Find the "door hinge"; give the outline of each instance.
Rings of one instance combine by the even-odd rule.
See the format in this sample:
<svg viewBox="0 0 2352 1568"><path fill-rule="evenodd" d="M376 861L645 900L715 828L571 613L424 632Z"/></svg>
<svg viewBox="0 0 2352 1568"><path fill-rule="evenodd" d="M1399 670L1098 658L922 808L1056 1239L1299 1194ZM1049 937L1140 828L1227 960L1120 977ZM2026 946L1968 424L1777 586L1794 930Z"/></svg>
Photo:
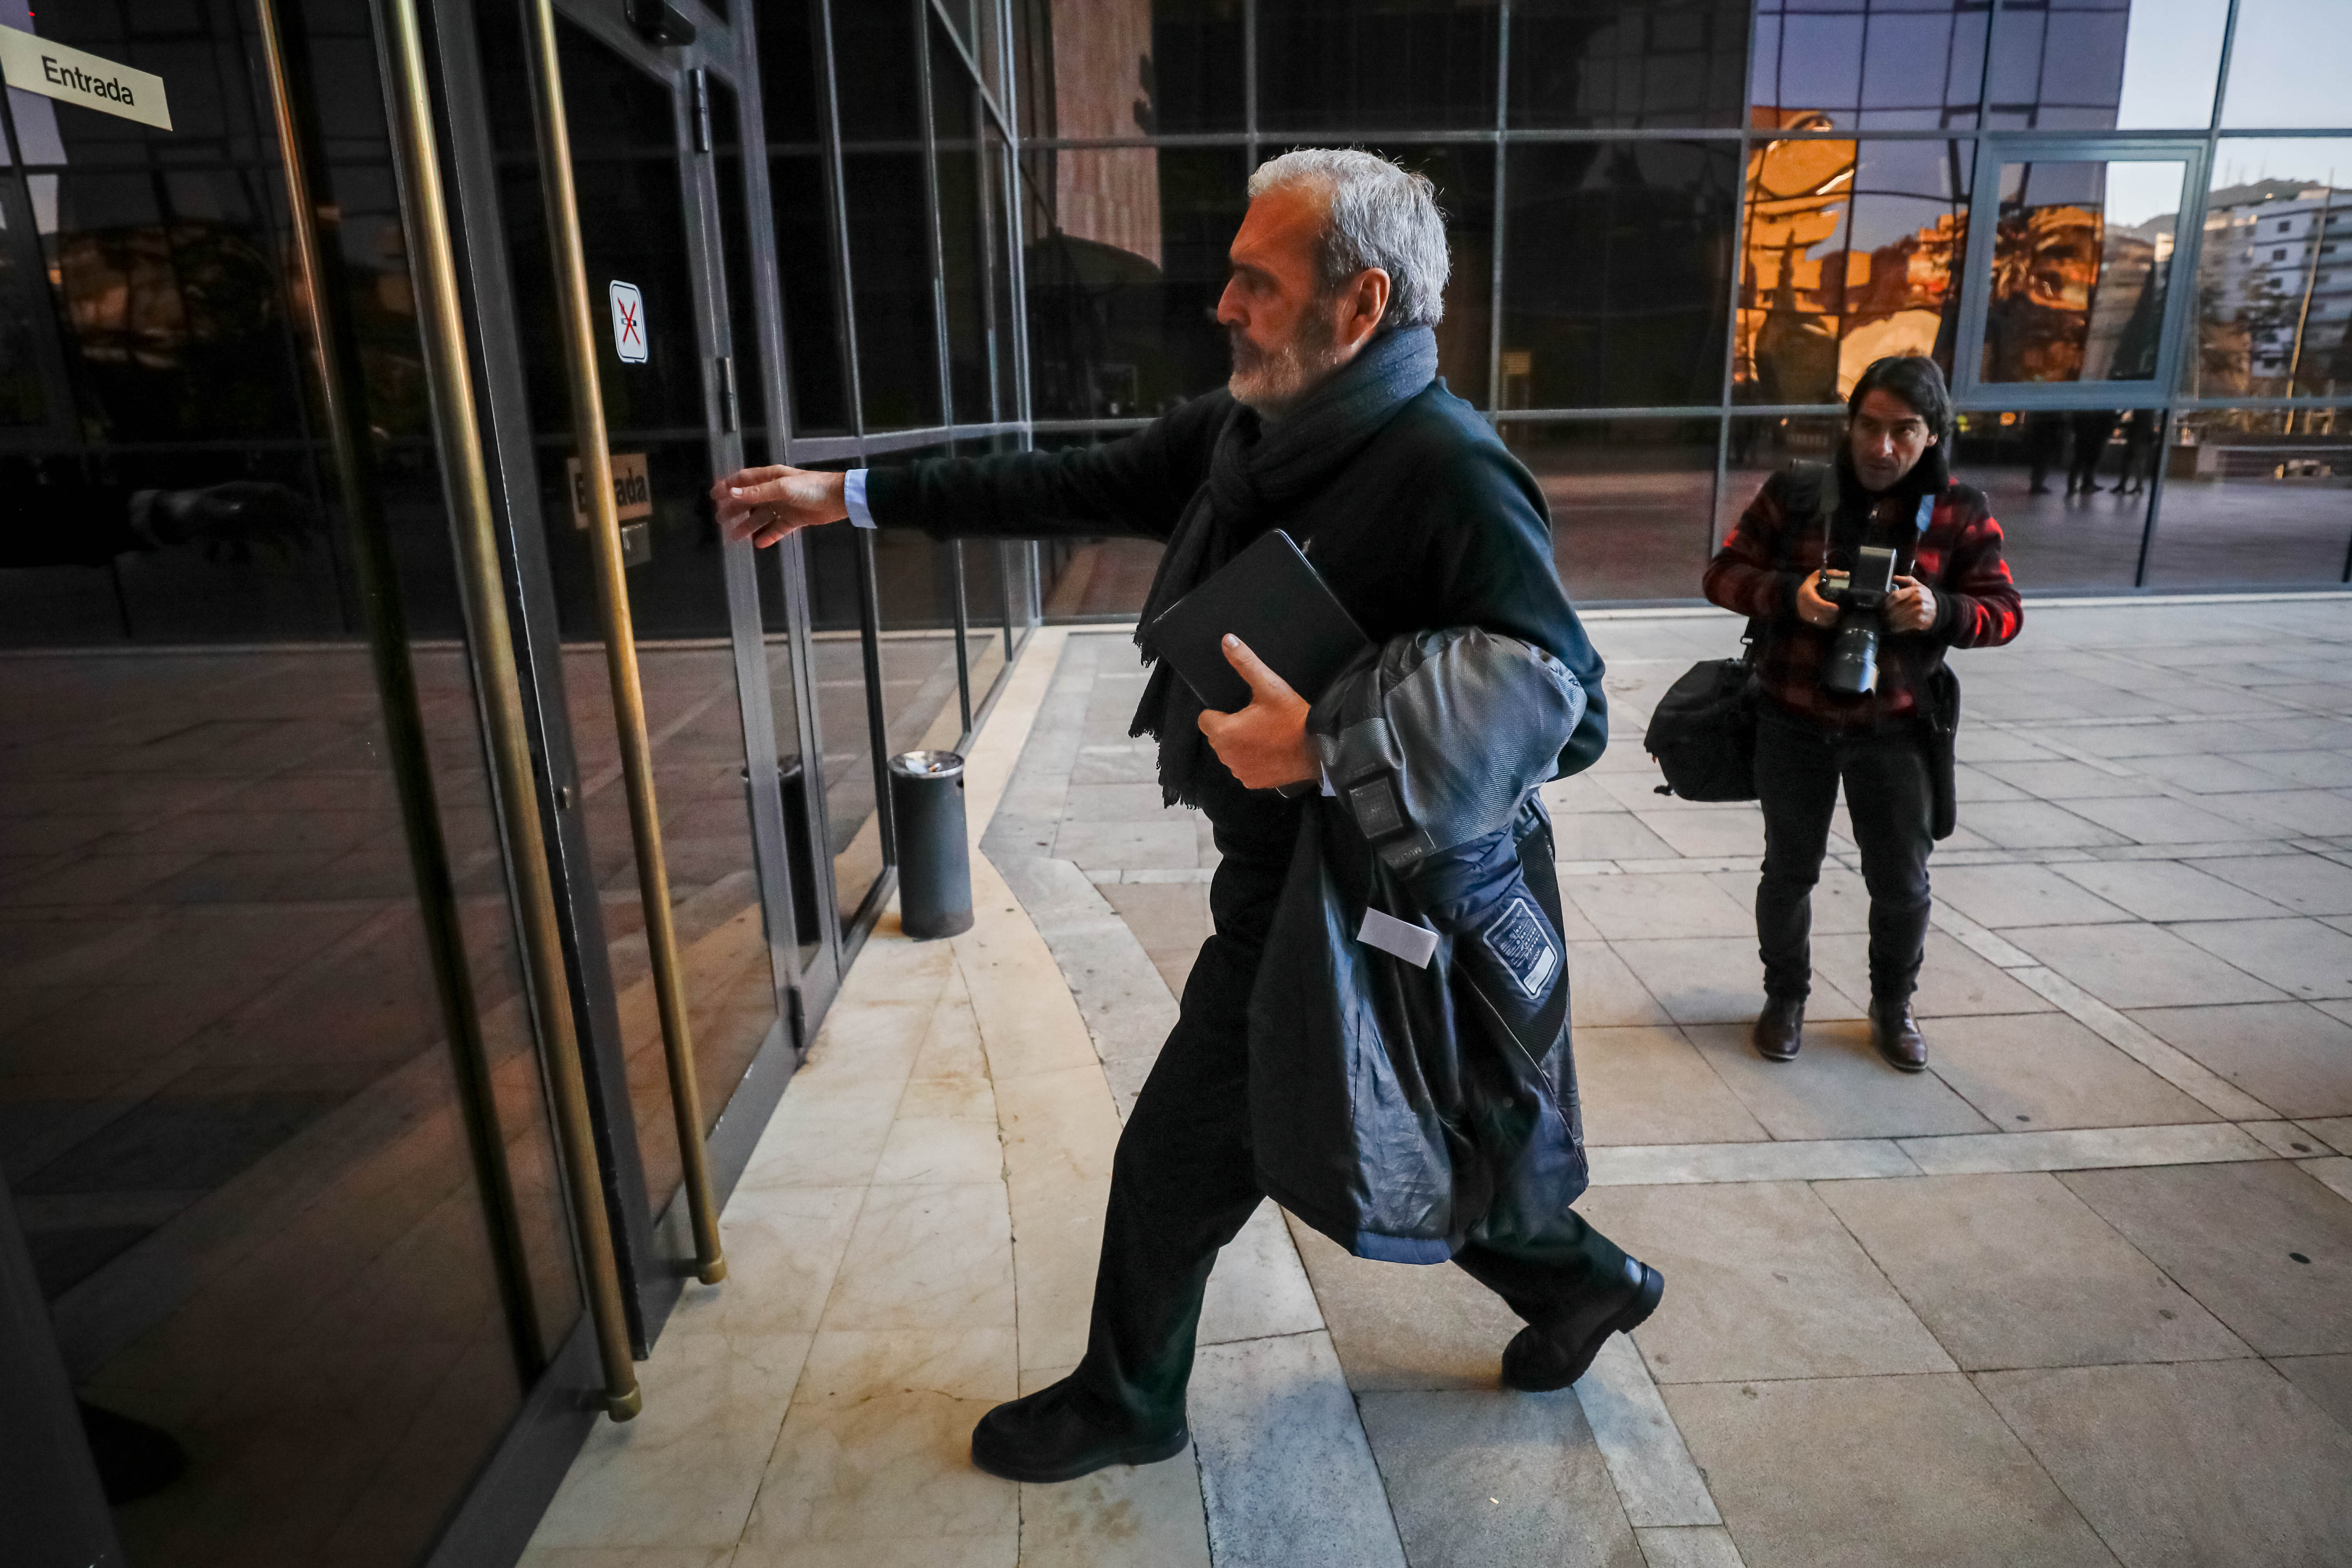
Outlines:
<svg viewBox="0 0 2352 1568"><path fill-rule="evenodd" d="M691 69L696 149L699 154L711 152L713 139L708 75L705 68L698 67Z"/></svg>
<svg viewBox="0 0 2352 1568"><path fill-rule="evenodd" d="M731 434L740 430L740 406L735 363L733 355L721 355L718 361L722 397L723 429Z"/></svg>

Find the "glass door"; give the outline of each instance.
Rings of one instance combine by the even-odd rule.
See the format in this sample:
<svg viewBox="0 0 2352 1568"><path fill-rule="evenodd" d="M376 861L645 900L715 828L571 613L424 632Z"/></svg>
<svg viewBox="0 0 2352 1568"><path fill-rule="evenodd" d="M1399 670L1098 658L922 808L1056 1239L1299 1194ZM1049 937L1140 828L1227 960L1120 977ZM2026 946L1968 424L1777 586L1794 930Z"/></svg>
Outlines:
<svg viewBox="0 0 2352 1568"><path fill-rule="evenodd" d="M2201 189L2202 149L2162 142L2036 143L1988 138L1979 145L1955 389L1963 401L1997 399L2019 408L2123 407L2160 402L2174 376L2189 290L2174 286L2180 221L2193 193Z"/></svg>
<svg viewBox="0 0 2352 1568"><path fill-rule="evenodd" d="M825 925L825 886L791 869L808 863L805 837L784 828L799 740L793 681L778 684L750 548L721 540L707 494L712 477L740 463L747 384L729 299L747 269L728 266L724 248L745 219L722 195L722 179L740 181L740 142L720 142L715 127L738 116L733 89L706 61L732 64L725 32L682 48L648 45L603 9L558 5L558 54L602 398L678 962L708 1138L759 1063L793 1057L793 991L809 956L800 928ZM540 160L528 99L493 90L487 107L499 174L499 201L530 424L540 528L549 567L595 914L618 1007L600 1050L617 1057L627 1091L613 1113L632 1122L656 1234L637 1274L649 1300L693 1251L679 1195L683 1175L611 676L573 428ZM485 10L481 28L487 81L527 81L515 14Z"/></svg>

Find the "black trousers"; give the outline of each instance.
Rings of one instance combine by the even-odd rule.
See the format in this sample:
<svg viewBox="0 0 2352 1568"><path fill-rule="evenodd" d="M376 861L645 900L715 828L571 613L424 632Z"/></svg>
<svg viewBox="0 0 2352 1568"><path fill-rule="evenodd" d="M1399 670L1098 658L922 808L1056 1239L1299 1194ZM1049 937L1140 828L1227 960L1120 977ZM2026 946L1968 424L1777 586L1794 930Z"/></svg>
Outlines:
<svg viewBox="0 0 2352 1568"><path fill-rule="evenodd" d="M1247 1101L1246 1005L1284 876L1288 850L1278 831L1228 835L1221 822L1217 839L1223 858L1210 887L1214 931L1204 944L1185 986L1179 1022L1160 1054L1121 1136L1115 1157L1087 1353L1073 1379L1106 1423L1163 1430L1181 1418L1204 1290L1217 1251L1234 1237L1264 1198L1255 1178ZM1590 1289L1622 1279L1627 1258L1606 1237L1579 1221L1574 1239L1540 1256L1506 1255L1473 1243L1453 1259L1531 1323L1545 1325L1564 1318Z"/></svg>
<svg viewBox="0 0 2352 1568"><path fill-rule="evenodd" d="M1766 852L1756 900L1756 921L1768 994L1802 999L1811 989L1810 895L1818 880L1840 785L1843 784L1869 896L1869 964L1873 1000L1896 1004L1910 998L1920 968L1931 908L1927 860L1932 848L1932 785L1924 738L1916 727L1903 724L1875 734L1842 735L1767 711L1758 725L1756 780L1766 826Z"/></svg>

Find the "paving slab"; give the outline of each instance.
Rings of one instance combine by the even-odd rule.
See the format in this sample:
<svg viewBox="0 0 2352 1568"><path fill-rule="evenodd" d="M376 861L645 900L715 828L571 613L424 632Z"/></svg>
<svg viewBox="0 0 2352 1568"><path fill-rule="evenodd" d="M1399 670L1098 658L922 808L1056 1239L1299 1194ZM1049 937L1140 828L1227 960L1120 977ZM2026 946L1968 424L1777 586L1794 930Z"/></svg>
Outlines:
<svg viewBox="0 0 2352 1568"><path fill-rule="evenodd" d="M1455 1390L1371 1393L1359 1398L1365 1430L1379 1461L1406 1560L1415 1568L1490 1568L1496 1563L1540 1563L1559 1568L1644 1568L1644 1560L1578 1402L1572 1394L1528 1395L1507 1392Z"/></svg>
<svg viewBox="0 0 2352 1568"><path fill-rule="evenodd" d="M2112 1006L2121 1009L2279 1000L2282 992L2164 929L2151 925L2073 926L2014 929L2002 933L2008 941Z"/></svg>
<svg viewBox="0 0 2352 1568"><path fill-rule="evenodd" d="M1814 1189L1864 1247L1937 1340L1964 1369L2180 1361L2250 1355L2248 1348L2051 1174L2029 1173L1821 1183Z"/></svg>
<svg viewBox="0 0 2352 1568"><path fill-rule="evenodd" d="M2262 918L2282 912L2278 905L2189 862L2165 860L2105 861L2096 860L2053 866L2050 870L2140 919L2156 921Z"/></svg>
<svg viewBox="0 0 2352 1568"><path fill-rule="evenodd" d="M1761 1140L1769 1136L1679 1029L1660 1026L1580 1027L1573 1035L1573 1052L1588 1147L1681 1143L1722 1143Z"/></svg>
<svg viewBox="0 0 2352 1568"><path fill-rule="evenodd" d="M2343 1310L2352 1294L2352 1205L2290 1163L2264 1162L2069 1172L2059 1179L2232 1331L2264 1356L2352 1352L2352 1315Z"/></svg>
<svg viewBox="0 0 2352 1568"><path fill-rule="evenodd" d="M2272 1366L2348 1431L2352 1431L2352 1353L2317 1356L2273 1358Z"/></svg>
<svg viewBox="0 0 2352 1568"><path fill-rule="evenodd" d="M2265 1363L2240 1361L2157 1366L2110 1366L1988 1373L1978 1385L2122 1561L2135 1568L2273 1568L2278 1564L2340 1563L2352 1533L2352 1436Z"/></svg>
<svg viewBox="0 0 2352 1568"><path fill-rule="evenodd" d="M1491 1389L1496 1386L1501 1351L1524 1324L1504 1301L1462 1270L1450 1265L1412 1267L1360 1259L1289 1215L1284 1215L1350 1388L1360 1393L1384 1390Z"/></svg>
<svg viewBox="0 0 2352 1568"><path fill-rule="evenodd" d="M2010 865L1933 868L1931 879L1935 899L1988 927L2025 926L2115 922L2133 919L2131 912L2091 893L2052 868L2034 865Z"/></svg>
<svg viewBox="0 0 2352 1568"><path fill-rule="evenodd" d="M2043 1468L1963 1376L1948 1374L1668 1385L1664 1392L1749 1568L2113 1568L2114 1558Z"/></svg>
<svg viewBox="0 0 2352 1568"><path fill-rule="evenodd" d="M1769 1061L1757 1054L1743 1026L1694 1026L1685 1031L1725 1086L1775 1140L1884 1138L1992 1131L1993 1124L1934 1074L1904 1074L1890 1067L1869 1043L1867 1025L1852 1021L1818 1021L1808 1017L1799 1056L1787 1062Z"/></svg>
<svg viewBox="0 0 2352 1568"><path fill-rule="evenodd" d="M2211 1121L2212 1112L2063 1013L1924 1019L1930 1069L1993 1124L2003 1129L2129 1126Z"/></svg>
<svg viewBox="0 0 2352 1568"><path fill-rule="evenodd" d="M1851 1377L1879 1373L1947 1371L1954 1364L1826 1205L1803 1183L1763 1183L1729 1185L1595 1188L1578 1205L1585 1216L1624 1248L1665 1275L1666 1289L1657 1312L1634 1333L1643 1357L1660 1384L1748 1378Z"/></svg>
<svg viewBox="0 0 2352 1568"><path fill-rule="evenodd" d="M2300 1120L2352 1115L2352 1026L2301 1002L2139 1010L2132 1015L2137 1021L2229 1082L2284 1115Z"/></svg>
<svg viewBox="0 0 2352 1568"><path fill-rule="evenodd" d="M2352 997L2352 936L2309 917L2270 920L2183 923L2170 928L2176 934L2291 994L2309 999Z"/></svg>
<svg viewBox="0 0 2352 1568"><path fill-rule="evenodd" d="M1202 1348L1196 1362L1188 1398L1213 1561L1238 1568L1405 1568L1406 1560L1378 1470L1329 1338L1319 1332Z"/></svg>
<svg viewBox="0 0 2352 1568"><path fill-rule="evenodd" d="M2295 854L2206 859L2199 861L2199 868L2297 913L2316 916L2352 914L2352 868L2307 851Z"/></svg>

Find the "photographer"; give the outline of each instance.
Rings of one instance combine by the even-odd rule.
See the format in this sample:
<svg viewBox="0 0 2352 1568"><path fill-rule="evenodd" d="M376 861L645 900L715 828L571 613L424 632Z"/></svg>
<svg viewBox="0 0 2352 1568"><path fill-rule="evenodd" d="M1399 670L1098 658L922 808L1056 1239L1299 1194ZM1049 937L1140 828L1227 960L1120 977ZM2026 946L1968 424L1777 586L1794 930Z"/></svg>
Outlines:
<svg viewBox="0 0 2352 1568"><path fill-rule="evenodd" d="M1710 601L1750 618L1759 701L1755 780L1766 823L1766 852L1755 906L1767 1000L1751 1037L1763 1058L1786 1061L1797 1055L1811 976L1810 910L1840 784L1843 784L1868 893L1872 1043L1893 1067L1914 1073L1926 1068L1926 1048L1910 1007L1930 914L1927 859L1935 838L1949 828L1950 729L1957 717L1957 684L1943 668L1945 648L2000 646L2018 635L2022 607L2002 556L2002 533L1980 491L1949 479L1945 458L1953 421L1945 379L1932 359L1910 354L1876 360L1857 381L1848 400L1849 426L1831 475L1782 472L1769 479L1704 574ZM1885 550L1895 556L1886 593L1872 595L1867 570L1886 571Z"/></svg>

